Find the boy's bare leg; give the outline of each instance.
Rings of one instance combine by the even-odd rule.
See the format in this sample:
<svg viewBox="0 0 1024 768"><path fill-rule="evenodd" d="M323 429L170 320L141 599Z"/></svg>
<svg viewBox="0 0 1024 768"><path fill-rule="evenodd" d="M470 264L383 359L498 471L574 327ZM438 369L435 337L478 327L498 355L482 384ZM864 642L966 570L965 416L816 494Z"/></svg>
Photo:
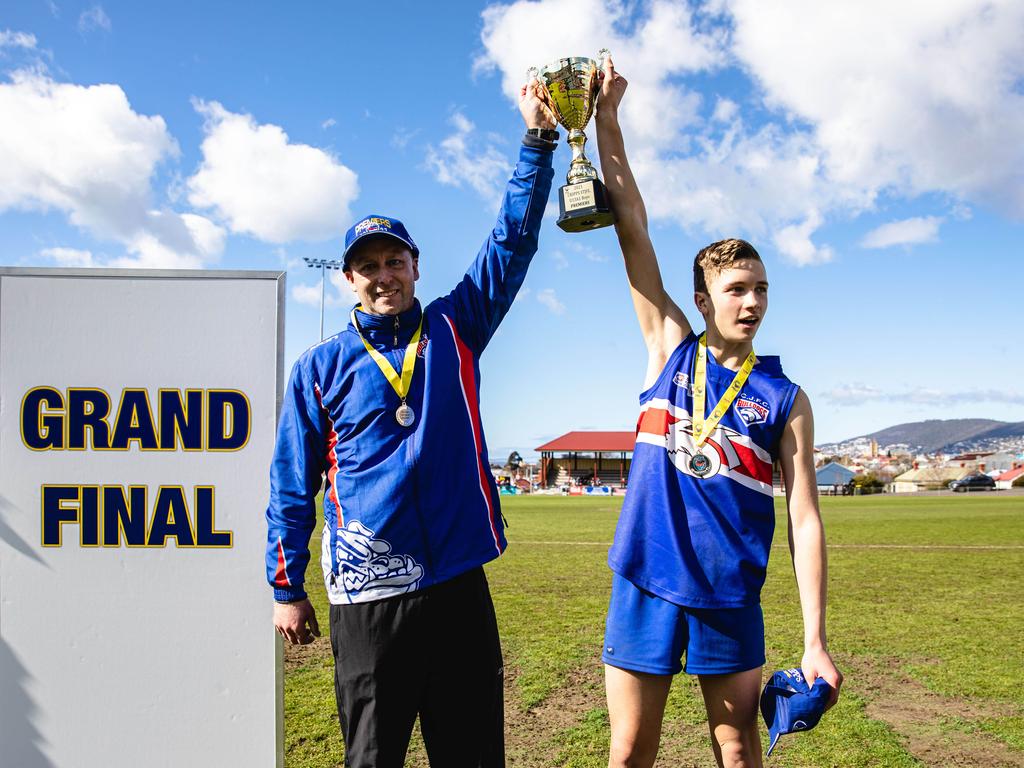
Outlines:
<svg viewBox="0 0 1024 768"><path fill-rule="evenodd" d="M760 667L738 673L718 675L700 675L699 679L706 707L714 752L719 766L726 768L762 768L761 744L757 720L762 671Z"/></svg>
<svg viewBox="0 0 1024 768"><path fill-rule="evenodd" d="M611 730L609 768L650 768L654 763L659 747L663 716L672 676L641 673L605 665L605 682Z"/></svg>

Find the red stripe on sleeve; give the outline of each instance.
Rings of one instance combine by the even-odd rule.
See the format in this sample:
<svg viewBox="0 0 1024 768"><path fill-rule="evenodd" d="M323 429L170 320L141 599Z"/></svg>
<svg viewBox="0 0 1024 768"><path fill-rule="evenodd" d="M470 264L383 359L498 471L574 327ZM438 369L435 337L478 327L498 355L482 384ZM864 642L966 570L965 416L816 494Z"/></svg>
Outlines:
<svg viewBox="0 0 1024 768"><path fill-rule="evenodd" d="M486 480L488 470L484 465L481 455L481 428L472 353L461 339L453 323L448 317L443 316L452 333L459 361L459 374L465 402L472 429L479 476L480 488L487 507L490 527L497 551L501 553L502 549L495 519L495 510Z"/></svg>
<svg viewBox="0 0 1024 768"><path fill-rule="evenodd" d="M281 537L278 538L278 558L277 569L275 575L275 584L279 586L292 586L286 571L286 560Z"/></svg>

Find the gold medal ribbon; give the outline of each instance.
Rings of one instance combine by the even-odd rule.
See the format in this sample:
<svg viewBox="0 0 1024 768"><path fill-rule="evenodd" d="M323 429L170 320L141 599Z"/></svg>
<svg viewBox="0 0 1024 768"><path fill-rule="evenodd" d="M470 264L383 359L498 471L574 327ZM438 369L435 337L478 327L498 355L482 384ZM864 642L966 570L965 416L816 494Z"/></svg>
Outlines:
<svg viewBox="0 0 1024 768"><path fill-rule="evenodd" d="M356 309L362 309L361 305L351 311L351 320L368 353L380 369L404 405L411 385L415 366L416 351L421 334L423 323L422 313L418 326L405 350L401 377L395 370L388 359L374 348L363 335L356 316Z"/></svg>
<svg viewBox="0 0 1024 768"><path fill-rule="evenodd" d="M726 392L714 407L710 416L705 421L707 350L706 333L702 333L699 339L693 387L693 404L692 425L695 444L699 449L717 426L747 380L757 360L753 350L750 351L742 366L735 374Z"/></svg>

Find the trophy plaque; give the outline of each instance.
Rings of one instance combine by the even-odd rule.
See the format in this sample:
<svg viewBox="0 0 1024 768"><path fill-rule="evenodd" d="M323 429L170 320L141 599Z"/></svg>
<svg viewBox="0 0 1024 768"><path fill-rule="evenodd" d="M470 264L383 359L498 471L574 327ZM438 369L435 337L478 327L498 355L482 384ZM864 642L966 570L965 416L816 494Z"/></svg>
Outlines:
<svg viewBox="0 0 1024 768"><path fill-rule="evenodd" d="M540 69L531 68L527 77L538 79L545 89L549 104L558 121L568 132L567 140L573 153L565 185L559 189L560 214L556 224L566 232L577 232L609 226L614 223L614 216L608 203L606 188L599 178L596 170L584 152L586 137L584 130L593 113L599 88L599 74L601 62L608 53L607 49L601 49L598 60L582 57L562 58Z"/></svg>

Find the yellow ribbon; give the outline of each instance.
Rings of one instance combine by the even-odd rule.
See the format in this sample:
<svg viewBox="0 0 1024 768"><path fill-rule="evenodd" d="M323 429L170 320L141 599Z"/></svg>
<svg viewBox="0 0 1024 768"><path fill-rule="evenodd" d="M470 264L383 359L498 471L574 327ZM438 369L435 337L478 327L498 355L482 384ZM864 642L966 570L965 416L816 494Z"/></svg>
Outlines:
<svg viewBox="0 0 1024 768"><path fill-rule="evenodd" d="M717 426L747 380L757 360L752 349L740 369L736 372L726 392L714 407L710 416L705 421L707 349L706 333L702 333L698 341L698 348L693 389L693 404L692 425L695 444L699 449Z"/></svg>
<svg viewBox="0 0 1024 768"><path fill-rule="evenodd" d="M352 310L351 317L354 326L368 353L380 369L404 405L410 388L415 366L416 350L421 334L423 323L422 313L418 326L405 350L401 376L395 371L390 361L374 348L363 335L356 316L356 309L361 309L361 306Z"/></svg>

